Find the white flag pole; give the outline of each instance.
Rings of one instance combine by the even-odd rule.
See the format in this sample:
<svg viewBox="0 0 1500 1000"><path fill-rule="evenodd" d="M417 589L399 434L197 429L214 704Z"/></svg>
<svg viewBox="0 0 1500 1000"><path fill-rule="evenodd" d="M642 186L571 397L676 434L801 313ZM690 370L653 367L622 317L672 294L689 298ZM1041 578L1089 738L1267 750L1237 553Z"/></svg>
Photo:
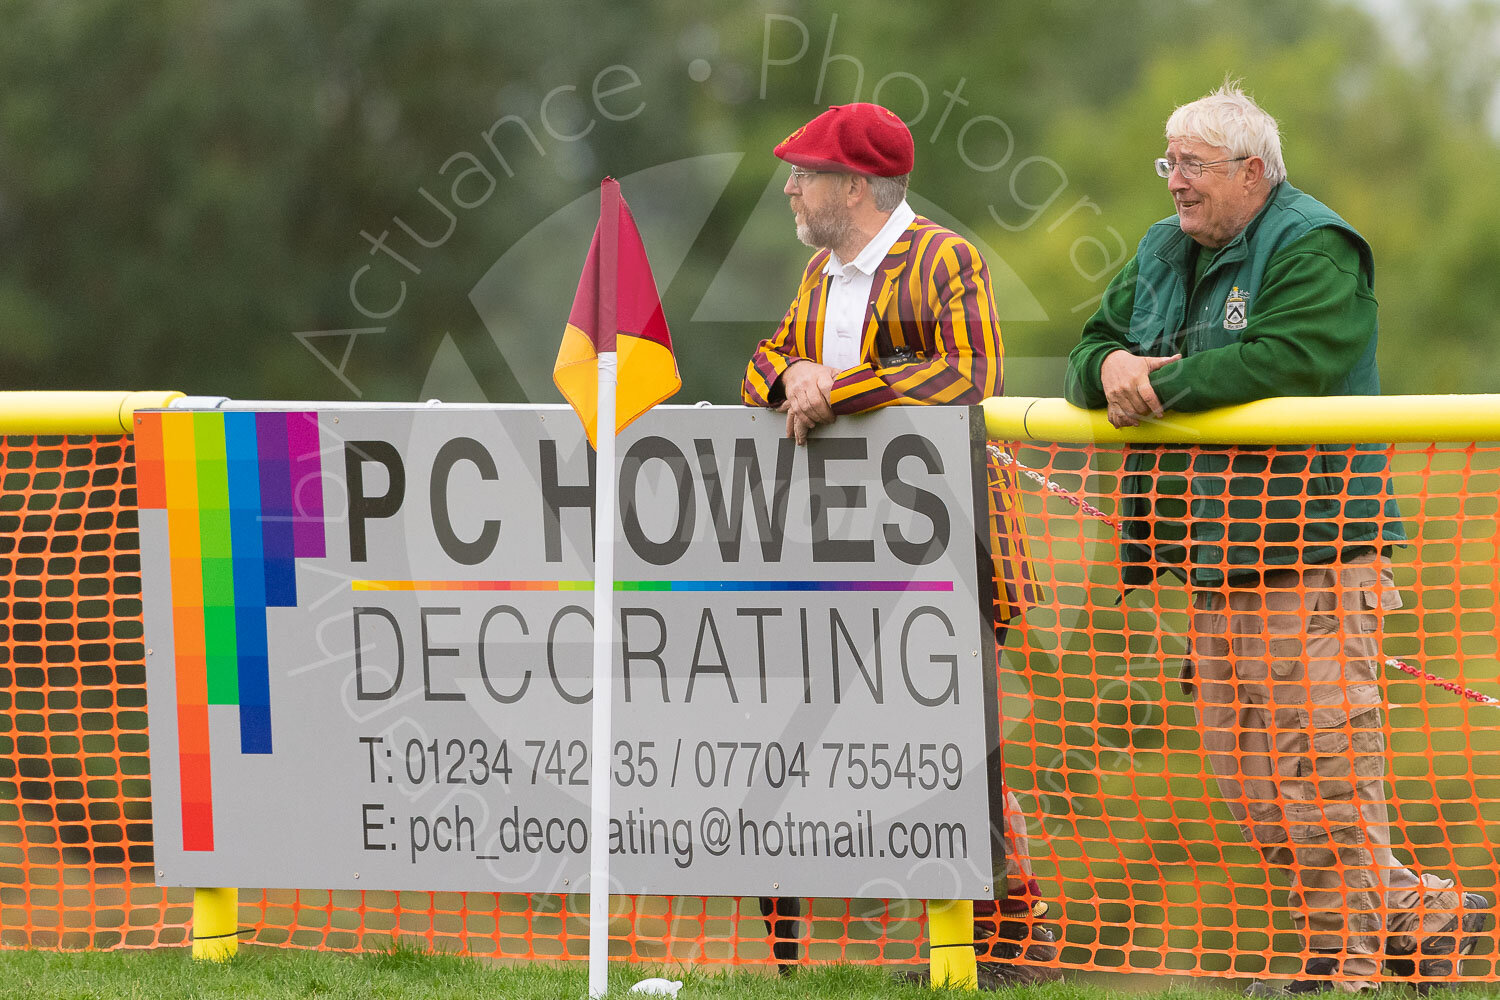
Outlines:
<svg viewBox="0 0 1500 1000"><path fill-rule="evenodd" d="M593 607L594 633L592 707L589 935L589 996L597 1000L607 993L610 907L609 830L611 799L610 759L612 742L612 670L615 501L616 490L615 439L616 353L599 354L597 449L595 513L595 581Z"/></svg>
<svg viewBox="0 0 1500 1000"><path fill-rule="evenodd" d="M591 762L589 998L599 1000L607 994L610 913L609 824L611 811L612 681L614 555L616 496L616 469L615 465L618 307L618 250L620 199L618 183L607 177L601 187L599 282L595 333L608 349L597 352L598 377L596 423L594 629Z"/></svg>

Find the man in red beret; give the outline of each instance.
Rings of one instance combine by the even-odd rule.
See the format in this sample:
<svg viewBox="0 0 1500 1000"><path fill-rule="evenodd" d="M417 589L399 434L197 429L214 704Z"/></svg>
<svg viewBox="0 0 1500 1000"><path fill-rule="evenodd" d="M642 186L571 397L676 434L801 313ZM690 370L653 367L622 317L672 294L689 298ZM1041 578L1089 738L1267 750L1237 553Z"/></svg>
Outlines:
<svg viewBox="0 0 1500 1000"><path fill-rule="evenodd" d="M843 415L908 404L975 404L1002 391L1003 347L986 263L974 244L914 212L905 200L915 149L910 130L894 112L870 103L833 106L775 146L774 154L794 167L784 189L795 217L797 238L815 249L788 312L772 336L757 345L742 384L742 401L786 413L786 434L804 445L813 431ZM1009 891L975 928L982 945L999 934L991 955L1007 962L980 968L1006 982L1039 978L1050 972L1009 964L1023 956L1040 963L1056 957L1049 929L1034 921L1040 900L1028 866L1019 803L1005 792L1004 872L996 874ZM1007 622L1031 603L1031 574L1013 486L1005 472L992 460L989 519L995 559L996 637L1003 646ZM780 918L774 935L784 938L792 900L762 900L767 919ZM991 762L991 788L1001 794L999 759ZM796 952L777 950L779 961Z"/></svg>

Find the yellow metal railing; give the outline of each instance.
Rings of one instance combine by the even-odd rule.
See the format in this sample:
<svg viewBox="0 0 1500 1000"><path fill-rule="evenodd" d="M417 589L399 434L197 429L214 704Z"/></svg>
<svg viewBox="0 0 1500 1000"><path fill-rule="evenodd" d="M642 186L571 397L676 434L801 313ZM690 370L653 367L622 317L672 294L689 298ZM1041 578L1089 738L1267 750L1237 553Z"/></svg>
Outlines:
<svg viewBox="0 0 1500 1000"><path fill-rule="evenodd" d="M1140 427L1117 429L1110 425L1103 410L1082 410L1058 398L1012 397L986 399L983 403L989 437L1005 440L1021 439L1071 443L1310 444L1367 441L1500 441L1500 394L1454 395L1279 397L1198 413L1169 412L1161 419L1147 419Z"/></svg>
<svg viewBox="0 0 1500 1000"><path fill-rule="evenodd" d="M177 391L20 391L0 392L0 433L24 435L79 434L111 435L131 432L131 418L136 409L164 408L185 395Z"/></svg>

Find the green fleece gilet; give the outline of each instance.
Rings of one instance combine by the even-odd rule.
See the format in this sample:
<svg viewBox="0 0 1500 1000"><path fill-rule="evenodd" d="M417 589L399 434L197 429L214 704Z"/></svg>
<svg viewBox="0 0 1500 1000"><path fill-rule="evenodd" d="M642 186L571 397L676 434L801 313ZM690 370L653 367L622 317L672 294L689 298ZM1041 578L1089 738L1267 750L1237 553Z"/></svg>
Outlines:
<svg viewBox="0 0 1500 1000"><path fill-rule="evenodd" d="M1104 406L1100 369L1107 355L1120 348L1141 356L1184 356L1154 373L1151 380L1164 409L1191 412L1279 395L1378 395L1376 302L1373 293L1373 259L1367 242L1343 219L1308 195L1282 182L1246 229L1218 251L1202 248L1182 231L1175 216L1152 226L1133 258L1111 284L1070 358L1066 395L1076 406ZM1194 586L1255 583L1261 566L1327 563L1405 537L1395 499L1387 499L1385 446L1371 443L1353 446L1329 444L1313 448L1203 447L1195 454L1158 447L1131 449L1126 462L1126 475L1121 549L1127 585L1139 585L1161 570L1190 564Z"/></svg>

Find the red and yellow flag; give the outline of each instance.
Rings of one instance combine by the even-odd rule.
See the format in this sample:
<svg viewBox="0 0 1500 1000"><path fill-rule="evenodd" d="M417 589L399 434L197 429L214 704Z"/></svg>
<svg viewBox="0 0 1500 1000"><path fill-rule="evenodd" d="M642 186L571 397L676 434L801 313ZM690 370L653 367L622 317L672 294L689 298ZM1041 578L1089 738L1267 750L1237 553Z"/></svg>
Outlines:
<svg viewBox="0 0 1500 1000"><path fill-rule="evenodd" d="M597 446L598 356L612 351L617 354L616 433L680 389L681 384L660 299L640 235L615 179L605 178L601 188L601 212L554 368L554 382L580 417L591 444Z"/></svg>

